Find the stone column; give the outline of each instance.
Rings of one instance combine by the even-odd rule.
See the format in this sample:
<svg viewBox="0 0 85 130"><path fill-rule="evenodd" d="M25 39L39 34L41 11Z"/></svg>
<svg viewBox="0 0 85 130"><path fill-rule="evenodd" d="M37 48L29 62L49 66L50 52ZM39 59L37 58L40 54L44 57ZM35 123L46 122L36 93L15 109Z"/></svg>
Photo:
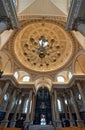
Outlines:
<svg viewBox="0 0 85 130"><path fill-rule="evenodd" d="M68 118L66 106L65 102L65 98L63 96L62 99L63 110L65 114L65 118L67 121Z"/></svg>
<svg viewBox="0 0 85 130"><path fill-rule="evenodd" d="M33 124L35 113L35 109L36 101L36 97L34 93L33 92L32 99L32 103L31 116L31 120Z"/></svg>
<svg viewBox="0 0 85 130"><path fill-rule="evenodd" d="M20 106L19 114L18 118L19 120L23 111L24 105L26 100L26 96L22 96L22 102Z"/></svg>
<svg viewBox="0 0 85 130"><path fill-rule="evenodd" d="M81 22L79 23L77 23L77 30L82 34L85 36L85 24Z"/></svg>
<svg viewBox="0 0 85 130"><path fill-rule="evenodd" d="M85 106L85 96L83 92L82 86L81 86L80 82L77 82L77 86L81 95L84 106Z"/></svg>
<svg viewBox="0 0 85 130"><path fill-rule="evenodd" d="M9 82L6 82L1 95L0 96L0 106L2 102L5 94L8 88L9 84Z"/></svg>
<svg viewBox="0 0 85 130"><path fill-rule="evenodd" d="M52 93L51 98L51 107L52 115L52 119L55 130L56 130L56 121L55 123L56 119L55 116L55 112L54 99L54 93Z"/></svg>
<svg viewBox="0 0 85 130"><path fill-rule="evenodd" d="M71 108L68 97L67 100L68 108L70 121L70 126L74 126L75 124L72 114Z"/></svg>
<svg viewBox="0 0 85 130"><path fill-rule="evenodd" d="M32 98L32 90L30 90L29 97L28 108L27 112L26 119L24 123L25 123L25 128L27 128L28 124L29 126L30 120L30 105Z"/></svg>
<svg viewBox="0 0 85 130"><path fill-rule="evenodd" d="M19 108L19 102L21 98L21 94L19 94L18 97L18 101L15 108L13 117L12 117L10 125L11 128L15 127L16 122L16 118Z"/></svg>
<svg viewBox="0 0 85 130"><path fill-rule="evenodd" d="M77 124L78 126L82 126L82 124L80 114L78 109L78 105L76 101L75 97L72 90L70 90L71 95L73 103L73 104L77 118Z"/></svg>
<svg viewBox="0 0 85 130"><path fill-rule="evenodd" d="M8 118L10 113L13 100L16 94L16 90L17 89L13 90L12 97L10 99L8 107L6 111L6 114L1 126L2 127L7 127L8 122ZM4 122L5 122L5 123L4 124Z"/></svg>
<svg viewBox="0 0 85 130"><path fill-rule="evenodd" d="M53 121L57 120L55 118L55 112L54 99L54 95L53 94L55 93L52 93L51 100L51 104L52 116Z"/></svg>
<svg viewBox="0 0 85 130"><path fill-rule="evenodd" d="M57 92L55 90L54 92L54 96L55 100L54 98L55 110L55 115L57 126L57 127L61 127L62 126L61 123L60 117L58 109L58 105L57 98L58 100L57 96Z"/></svg>
<svg viewBox="0 0 85 130"><path fill-rule="evenodd" d="M0 34L4 31L8 29L7 22L5 21L1 21L0 24Z"/></svg>

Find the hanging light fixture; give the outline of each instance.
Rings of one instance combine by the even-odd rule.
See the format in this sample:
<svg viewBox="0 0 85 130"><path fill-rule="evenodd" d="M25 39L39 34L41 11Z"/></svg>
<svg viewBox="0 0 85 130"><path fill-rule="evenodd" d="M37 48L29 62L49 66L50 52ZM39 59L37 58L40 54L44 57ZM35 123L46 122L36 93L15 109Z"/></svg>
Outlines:
<svg viewBox="0 0 85 130"><path fill-rule="evenodd" d="M50 52L48 51L51 50L52 47L54 42L56 41L53 39L50 40L50 44L48 43L48 39L46 39L44 35L44 31L43 29L42 34L37 42L32 36L30 39L31 45L32 43L35 49L34 50L38 55L41 59L45 57L47 54L48 56ZM26 42L25 47L26 48L28 49L28 45ZM45 25L43 22L42 24L43 28Z"/></svg>
<svg viewBox="0 0 85 130"><path fill-rule="evenodd" d="M53 57L52 55L52 59L50 59L54 62L56 62L57 56L58 58L61 54L59 50L60 49L60 45L56 43L58 42L53 38L55 37L50 38L52 37L45 37L48 35L45 35L45 30L46 32L45 28L45 24L44 21L41 25L42 31L41 36L40 34L39 38L37 37L36 39L35 35L32 35L29 39L29 41L24 41L23 48L25 57L27 57L27 61L31 62L32 61L34 62L32 63L35 65L37 64L39 60L41 61L40 66L43 67L41 66L46 65L48 67L50 63L49 62L49 57L47 60L47 57L51 56L52 53ZM34 53L35 56L36 55L37 55L37 59L33 59L33 60L32 59ZM54 52L55 53L57 54L55 55L53 55ZM31 55L32 53L32 57Z"/></svg>

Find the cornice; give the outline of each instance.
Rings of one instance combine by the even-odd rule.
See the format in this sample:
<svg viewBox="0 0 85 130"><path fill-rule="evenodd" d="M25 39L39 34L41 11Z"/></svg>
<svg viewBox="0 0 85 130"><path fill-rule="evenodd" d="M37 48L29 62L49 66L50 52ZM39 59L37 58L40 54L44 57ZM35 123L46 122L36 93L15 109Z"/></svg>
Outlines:
<svg viewBox="0 0 85 130"><path fill-rule="evenodd" d="M17 88L22 89L26 88L29 89L35 89L33 90L37 89L33 86L35 85L34 82L22 83L18 83L18 82L13 75L3 75L1 79L0 77L0 81L3 81L7 82L7 81L11 82L12 85ZM73 75L71 79L70 78L69 82L65 83L62 83L52 82L52 87L51 92L53 89L62 88L70 88L74 85L76 81L85 81L85 75Z"/></svg>

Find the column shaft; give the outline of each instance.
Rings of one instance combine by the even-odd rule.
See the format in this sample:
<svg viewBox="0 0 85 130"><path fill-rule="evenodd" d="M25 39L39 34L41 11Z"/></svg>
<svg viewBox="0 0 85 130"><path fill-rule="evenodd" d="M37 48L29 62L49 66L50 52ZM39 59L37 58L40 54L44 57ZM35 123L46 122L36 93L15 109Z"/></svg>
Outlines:
<svg viewBox="0 0 85 130"><path fill-rule="evenodd" d="M80 83L78 82L77 81L77 86L81 95L84 106L85 106L85 96L83 92L83 90Z"/></svg>
<svg viewBox="0 0 85 130"><path fill-rule="evenodd" d="M54 99L54 95L52 93L52 95L51 98L52 96L51 100L51 104L52 116L53 121L57 120L56 119L55 116L55 112Z"/></svg>
<svg viewBox="0 0 85 130"><path fill-rule="evenodd" d="M14 114L11 120L10 127L13 127L11 128L15 127L16 122L16 118L19 108L19 101L21 97L21 94L19 94L18 97L18 101L14 111Z"/></svg>
<svg viewBox="0 0 85 130"><path fill-rule="evenodd" d="M65 116L66 121L68 118L66 106L64 97L62 97L63 110L64 110Z"/></svg>
<svg viewBox="0 0 85 130"><path fill-rule="evenodd" d="M81 121L80 123L81 119L80 114L78 109L78 105L76 101L75 97L72 90L70 90L71 95L74 107L77 118L78 124L78 126L81 126Z"/></svg>
<svg viewBox="0 0 85 130"><path fill-rule="evenodd" d="M32 89L29 94L29 98L28 107L26 118L25 123L24 121L25 125L25 128L27 128L27 127L30 123L30 108L32 97Z"/></svg>
<svg viewBox="0 0 85 130"><path fill-rule="evenodd" d="M75 124L72 114L71 107L69 103L69 100L67 99L68 108L70 120L70 126L76 125Z"/></svg>
<svg viewBox="0 0 85 130"><path fill-rule="evenodd" d="M32 123L33 122L35 113L35 109L36 99L35 94L33 94L32 99L32 105L31 118Z"/></svg>
<svg viewBox="0 0 85 130"><path fill-rule="evenodd" d="M11 96L10 100L6 113L5 117L3 121L4 122L6 122L2 124L2 127L7 127L8 122L8 118L10 113L13 100L16 94L16 89L15 89L12 94L12 98Z"/></svg>
<svg viewBox="0 0 85 130"><path fill-rule="evenodd" d="M54 95L55 99L54 103L55 105L55 115L56 119L57 127L61 127L60 114L59 116L58 105L57 98L58 100L57 96L57 92L55 91L54 90Z"/></svg>
<svg viewBox="0 0 85 130"><path fill-rule="evenodd" d="M19 114L18 118L19 120L23 111L24 106L26 98L25 96L23 97L22 95L22 102L20 106Z"/></svg>
<svg viewBox="0 0 85 130"><path fill-rule="evenodd" d="M8 88L9 84L9 82L6 82L5 86L4 87L1 95L0 96L0 105L2 103L4 96Z"/></svg>
<svg viewBox="0 0 85 130"><path fill-rule="evenodd" d="M28 108L26 117L26 121L29 121L30 119L30 112L29 114L30 110L30 105L32 98L32 91L30 91L29 98Z"/></svg>

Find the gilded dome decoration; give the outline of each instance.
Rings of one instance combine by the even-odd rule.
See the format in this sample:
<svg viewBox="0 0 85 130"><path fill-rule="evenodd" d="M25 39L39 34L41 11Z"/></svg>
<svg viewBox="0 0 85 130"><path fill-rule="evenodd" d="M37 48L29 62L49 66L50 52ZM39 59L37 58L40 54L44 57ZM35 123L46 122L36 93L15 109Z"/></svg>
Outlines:
<svg viewBox="0 0 85 130"><path fill-rule="evenodd" d="M55 21L49 20L41 20L37 19L35 20L31 20L23 24L22 23L22 28L16 35L15 40L13 40L13 50L15 54L15 56L20 63L28 69L31 70L39 72L48 72L57 70L61 68L69 62L74 54L74 49L76 45L76 44L73 43L73 40L71 35L65 31L64 30L64 24L63 22L59 22L54 20Z"/></svg>

